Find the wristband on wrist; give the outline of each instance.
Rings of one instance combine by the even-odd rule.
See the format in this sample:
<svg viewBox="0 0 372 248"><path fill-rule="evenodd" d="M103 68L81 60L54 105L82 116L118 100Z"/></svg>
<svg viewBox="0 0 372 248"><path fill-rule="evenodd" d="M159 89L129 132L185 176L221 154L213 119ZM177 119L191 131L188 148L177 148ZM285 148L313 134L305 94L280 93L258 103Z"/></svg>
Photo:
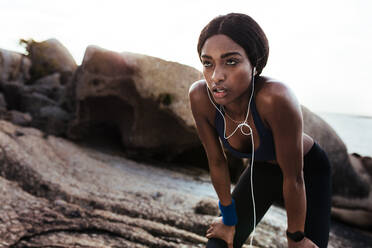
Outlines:
<svg viewBox="0 0 372 248"><path fill-rule="evenodd" d="M233 198L231 204L227 206L223 206L219 200L219 208L221 212L222 216L222 220L224 224L228 226L232 226L236 225L238 220L237 217L235 206L235 202Z"/></svg>
<svg viewBox="0 0 372 248"><path fill-rule="evenodd" d="M287 230L286 233L287 237L293 241L296 242L298 242L304 239L302 238L305 238L305 236L303 232L299 231L292 233Z"/></svg>

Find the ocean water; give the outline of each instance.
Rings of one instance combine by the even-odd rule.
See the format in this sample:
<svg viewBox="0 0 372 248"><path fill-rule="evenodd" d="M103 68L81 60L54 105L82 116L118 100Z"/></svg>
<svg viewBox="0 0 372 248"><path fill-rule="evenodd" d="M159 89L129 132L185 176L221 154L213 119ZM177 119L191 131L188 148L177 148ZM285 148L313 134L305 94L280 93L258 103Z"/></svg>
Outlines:
<svg viewBox="0 0 372 248"><path fill-rule="evenodd" d="M315 113L318 115L334 128L334 129L341 138L346 145L349 153L358 153L363 156L372 156L372 117L359 116L355 115L350 115L334 113Z"/></svg>

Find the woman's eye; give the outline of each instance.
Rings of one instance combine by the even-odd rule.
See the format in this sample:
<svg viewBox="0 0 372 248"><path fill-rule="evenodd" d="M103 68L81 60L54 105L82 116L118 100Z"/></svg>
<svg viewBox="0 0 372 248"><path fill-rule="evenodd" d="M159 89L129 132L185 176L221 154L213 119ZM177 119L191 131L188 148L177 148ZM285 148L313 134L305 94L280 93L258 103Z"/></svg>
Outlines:
<svg viewBox="0 0 372 248"><path fill-rule="evenodd" d="M239 62L238 61L234 59L230 59L226 61L226 64L231 65L235 65Z"/></svg>
<svg viewBox="0 0 372 248"><path fill-rule="evenodd" d="M207 61L203 61L202 63L204 67L210 67L212 65L211 62Z"/></svg>

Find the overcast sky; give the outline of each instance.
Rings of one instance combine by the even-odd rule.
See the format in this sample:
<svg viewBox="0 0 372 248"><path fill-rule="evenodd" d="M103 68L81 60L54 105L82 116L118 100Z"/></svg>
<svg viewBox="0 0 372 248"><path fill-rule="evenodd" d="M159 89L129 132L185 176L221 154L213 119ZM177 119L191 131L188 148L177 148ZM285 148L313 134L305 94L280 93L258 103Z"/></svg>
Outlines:
<svg viewBox="0 0 372 248"><path fill-rule="evenodd" d="M17 44L20 38L32 38L39 41L55 37L66 46L80 65L86 47L91 44L118 52L127 51L145 54L189 65L202 70L196 51L196 43L201 29L215 16L232 12L241 12L252 16L261 26L269 39L270 49L269 61L262 74L278 79L291 87L301 103L316 112L334 112L372 116L372 47L372 0L315 0L311 1L291 0L229 1L207 0L201 1L193 0L121 1L107 0L103 1L93 0L88 1L66 0L62 1L32 0L0 0L0 48L22 52L25 50Z"/></svg>

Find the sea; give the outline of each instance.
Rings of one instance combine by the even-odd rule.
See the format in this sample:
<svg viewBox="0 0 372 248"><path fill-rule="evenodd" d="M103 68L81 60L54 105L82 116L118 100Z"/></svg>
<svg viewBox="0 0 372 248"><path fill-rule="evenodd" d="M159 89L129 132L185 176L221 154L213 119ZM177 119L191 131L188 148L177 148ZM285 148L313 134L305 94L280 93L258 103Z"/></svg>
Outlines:
<svg viewBox="0 0 372 248"><path fill-rule="evenodd" d="M357 153L363 156L368 156L372 157L372 117L366 116L351 115L335 113L319 113L315 113L320 116L324 120L333 128L343 141L346 145L349 153Z"/></svg>

